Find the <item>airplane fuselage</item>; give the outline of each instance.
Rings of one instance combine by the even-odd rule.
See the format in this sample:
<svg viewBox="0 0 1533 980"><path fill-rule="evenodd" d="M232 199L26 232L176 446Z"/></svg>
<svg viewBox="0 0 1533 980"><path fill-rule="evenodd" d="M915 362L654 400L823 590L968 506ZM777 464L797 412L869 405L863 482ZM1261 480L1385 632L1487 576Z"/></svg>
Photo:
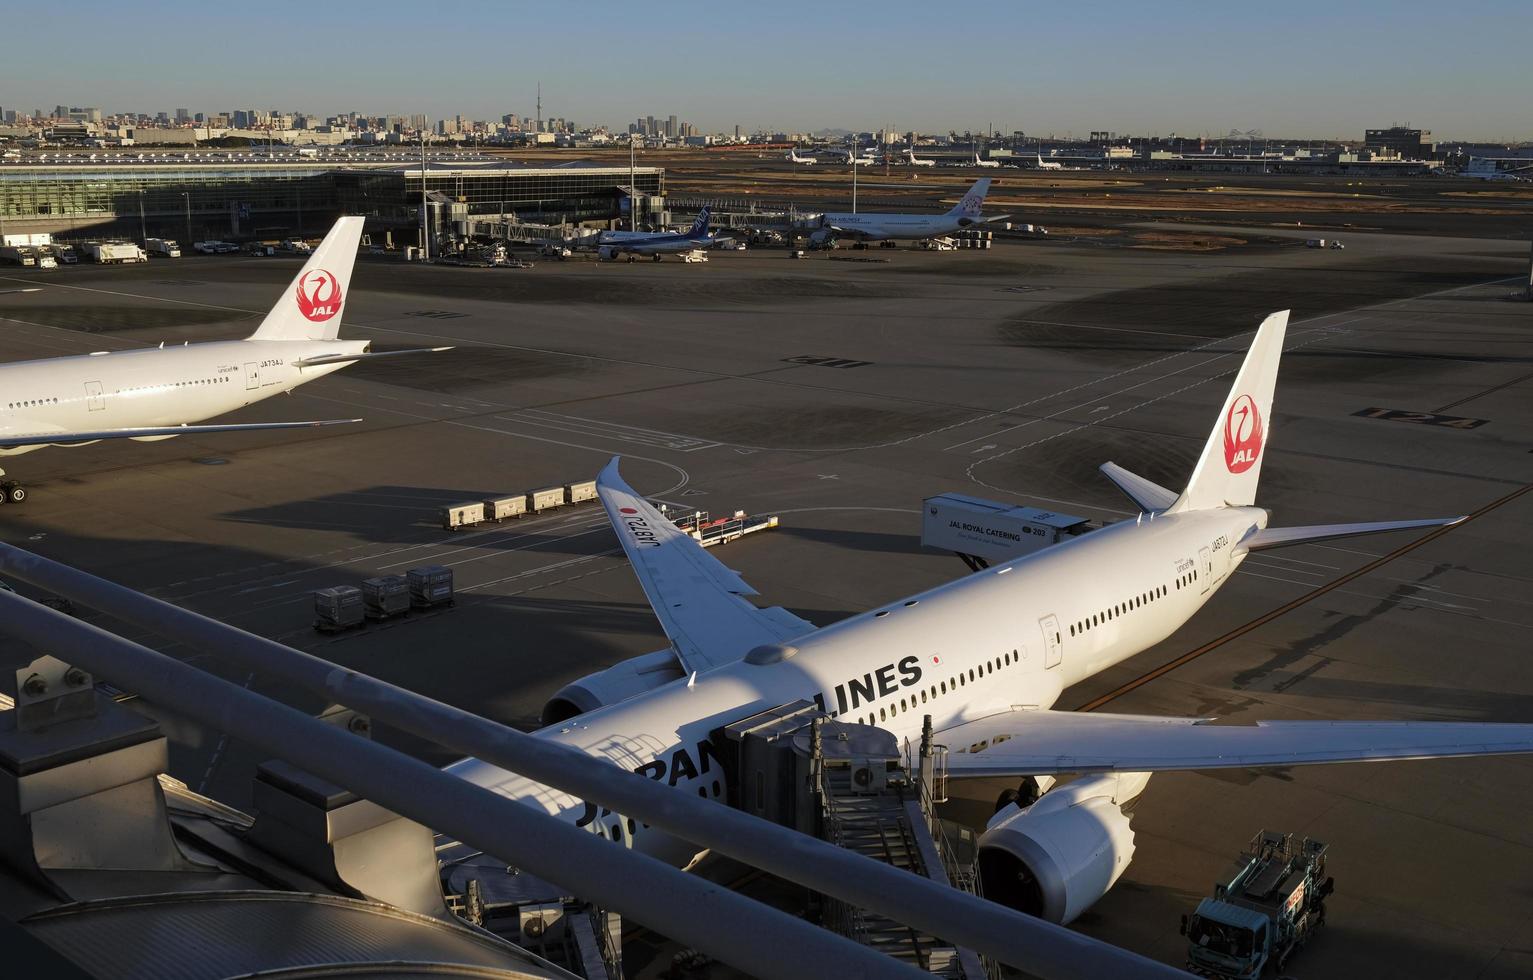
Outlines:
<svg viewBox="0 0 1533 980"><path fill-rule="evenodd" d="M1267 526L1266 510L1245 507L1198 511L1123 522L834 624L793 641L791 655L770 663L739 661L542 729L537 733L689 793L723 801L731 788L709 736L716 728L789 701L813 700L834 718L884 727L902 741L918 738L926 713L937 731L1016 707L1047 709L1065 688L1164 640L1189 619L1238 566L1237 544L1251 530ZM488 764L470 758L449 768L465 779L677 864L695 857L692 845Z"/></svg>
<svg viewBox="0 0 1533 980"><path fill-rule="evenodd" d="M292 363L304 357L365 351L368 341L237 340L53 358L0 365L0 436L74 432L131 427L191 424L222 415L331 373L345 364L298 367ZM15 455L43 447L34 445L0 448L0 455Z"/></svg>
<svg viewBox="0 0 1533 980"><path fill-rule="evenodd" d="M982 223L972 217L950 214L852 213L828 213L823 216L823 225L834 227L838 235L856 236L868 240L881 240L900 239L917 240L944 235Z"/></svg>

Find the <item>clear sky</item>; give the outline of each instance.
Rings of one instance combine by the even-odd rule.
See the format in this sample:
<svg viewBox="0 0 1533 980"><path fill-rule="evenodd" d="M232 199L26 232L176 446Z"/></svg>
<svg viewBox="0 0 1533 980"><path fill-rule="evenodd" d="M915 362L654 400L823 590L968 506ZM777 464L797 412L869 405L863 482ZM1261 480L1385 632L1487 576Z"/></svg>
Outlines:
<svg viewBox="0 0 1533 980"><path fill-rule="evenodd" d="M676 114L708 131L765 128L1022 129L1029 133L1219 134L1259 129L1268 135L1361 138L1363 128L1409 122L1442 138L1533 139L1533 0L1268 0L1264 2L1139 2L999 3L675 0L617 3L600 0L411 0L266 0L223 2L64 0L58 3L9 4L0 23L0 106L28 111L63 104L123 111L267 109L486 117L531 113L540 79L545 115L623 127L636 116Z"/></svg>

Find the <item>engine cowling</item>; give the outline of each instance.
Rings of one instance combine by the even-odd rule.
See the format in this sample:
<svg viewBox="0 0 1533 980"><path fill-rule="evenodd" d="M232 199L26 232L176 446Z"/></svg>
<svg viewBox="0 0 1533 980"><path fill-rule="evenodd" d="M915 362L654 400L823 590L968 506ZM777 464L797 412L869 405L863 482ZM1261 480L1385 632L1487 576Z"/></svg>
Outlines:
<svg viewBox="0 0 1533 980"><path fill-rule="evenodd" d="M606 246L598 247L598 257L602 260L615 260L620 252L617 248Z"/></svg>
<svg viewBox="0 0 1533 980"><path fill-rule="evenodd" d="M540 719L544 725L554 724L607 705L616 703L658 688L682 678L684 673L673 650L665 649L623 661L609 668L586 676L561 688L543 707Z"/></svg>
<svg viewBox="0 0 1533 980"><path fill-rule="evenodd" d="M1134 834L1122 806L1140 794L1149 777L1148 773L1104 774L1080 779L1045 794L1037 802L1022 810L1012 803L998 812L978 841L978 865L985 896L991 900L1056 923L1067 924L1100 899L1122 875L1134 853Z"/></svg>

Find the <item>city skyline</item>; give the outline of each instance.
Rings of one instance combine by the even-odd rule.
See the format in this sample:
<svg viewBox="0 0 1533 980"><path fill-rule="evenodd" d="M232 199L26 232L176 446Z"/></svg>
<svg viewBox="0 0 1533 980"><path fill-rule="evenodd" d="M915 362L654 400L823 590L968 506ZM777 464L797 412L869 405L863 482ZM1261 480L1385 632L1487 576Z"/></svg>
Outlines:
<svg viewBox="0 0 1533 980"><path fill-rule="evenodd" d="M1225 10L1185 3L1151 9L1105 1L1082 13L991 4L939 9L903 2L880 8L876 23L861 10L787 2L774 9L772 32L792 24L793 35L764 34L749 10L681 2L664 7L667 17L635 19L625 6L598 1L575 10L474 2L457 7L451 24L420 23L414 8L389 0L312 7L276 0L253 10L227 11L171 0L148 22L119 8L87 0L72 8L91 18L93 31L70 38L69 57L58 56L59 11L24 7L8 17L8 80L0 90L0 106L28 113L60 104L99 106L106 116L124 112L219 112L241 106L301 111L495 120L509 114L534 118L540 81L544 114L623 131L661 106L707 133L838 129L1052 133L1059 136L1103 129L1139 135L1218 135L1256 129L1272 135L1352 139L1365 128L1407 122L1449 139L1533 139L1533 123L1521 102L1533 77L1522 47L1533 17L1528 5L1498 0L1460 5L1366 2L1340 7L1302 0L1277 8ZM435 45L420 41L435 28L445 50L455 30L471 32L466 58L483 51L483 71L420 71ZM256 37L281 57L261 58L257 47L230 57L231 37Z"/></svg>

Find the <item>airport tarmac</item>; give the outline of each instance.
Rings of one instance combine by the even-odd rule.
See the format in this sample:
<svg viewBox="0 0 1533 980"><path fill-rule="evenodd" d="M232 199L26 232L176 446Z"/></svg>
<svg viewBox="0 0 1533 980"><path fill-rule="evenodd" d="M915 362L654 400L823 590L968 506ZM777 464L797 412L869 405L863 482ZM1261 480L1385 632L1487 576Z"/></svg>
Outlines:
<svg viewBox="0 0 1533 980"><path fill-rule="evenodd" d="M1229 717L1533 721L1533 522L1533 399L1533 305L1505 298L1528 275L1525 241L1351 233L1344 252L1305 249L1296 233L1205 254L1047 242L1005 243L988 252L838 252L887 262L792 260L779 251L715 254L709 264L542 262L533 270L422 268L363 256L354 277L343 335L387 346L458 344L453 352L356 366L228 419L365 418L356 426L46 450L0 461L33 491L26 505L0 508L6 540L522 728L563 683L665 643L599 509L590 505L452 535L436 524L439 505L590 477L614 454L638 489L679 507L780 514L782 526L716 552L774 603L821 624L962 575L959 560L918 547L921 498L951 490L1115 520L1130 512L1095 466L1109 459L1173 488L1185 481L1253 327L1272 309L1294 309L1259 502L1289 525L1481 512L1480 516L1104 704L1101 710ZM1265 827L1328 840L1336 883L1325 930L1289 967L1297 977L1508 977L1533 975L1533 758L1156 775L1135 811L1138 854L1121 882L1076 928L1180 966L1178 925L1252 835ZM0 360L247 335L297 268L294 260L191 256L139 266L0 273L0 286L42 285L42 292L0 295ZM1066 693L1059 708L1079 707L1413 541L1401 534L1254 556L1198 617L1166 643ZM310 590L436 562L455 570L457 607L331 638L312 631ZM175 723L174 775L237 806L247 805L254 755L242 746ZM256 689L317 709L309 700L198 651L164 647ZM949 814L982 822L999 785L968 786ZM441 753L385 731L379 736L442 762Z"/></svg>

